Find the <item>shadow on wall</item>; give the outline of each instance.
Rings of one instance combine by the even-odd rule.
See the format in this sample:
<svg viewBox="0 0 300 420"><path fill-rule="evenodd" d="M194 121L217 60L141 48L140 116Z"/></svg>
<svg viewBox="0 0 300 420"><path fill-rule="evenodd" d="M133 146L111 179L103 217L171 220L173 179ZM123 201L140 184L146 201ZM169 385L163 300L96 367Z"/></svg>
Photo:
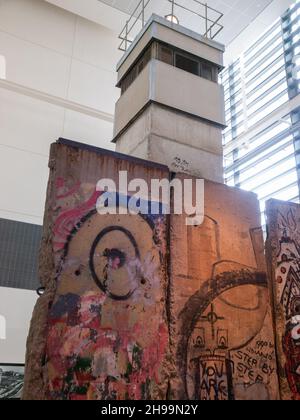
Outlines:
<svg viewBox="0 0 300 420"><path fill-rule="evenodd" d="M0 315L0 340L5 340L6 338L6 320L4 316L2 315Z"/></svg>
<svg viewBox="0 0 300 420"><path fill-rule="evenodd" d="M0 79L6 79L6 60L5 56L4 56L0 54Z"/></svg>

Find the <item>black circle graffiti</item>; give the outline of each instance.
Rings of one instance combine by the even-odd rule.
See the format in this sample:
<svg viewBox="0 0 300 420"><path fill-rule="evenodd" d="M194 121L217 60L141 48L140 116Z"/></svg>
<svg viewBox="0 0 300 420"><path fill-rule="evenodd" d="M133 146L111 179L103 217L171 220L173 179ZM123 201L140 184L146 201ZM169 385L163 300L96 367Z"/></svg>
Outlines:
<svg viewBox="0 0 300 420"><path fill-rule="evenodd" d="M135 252L135 257L140 261L140 254L137 243L133 235L126 229L122 227L118 226L112 226L104 229L99 233L93 243L91 248L89 261L90 269L92 277L96 284L100 289L103 292L110 298L117 301L126 301L132 296L136 289L130 291L125 295L117 295L108 290L108 287L106 279L100 279L96 273L95 264L95 256L96 250L99 244L104 237L109 233L118 231L123 233L129 240L133 247ZM121 265L123 266L125 262L125 256L123 252L114 248L113 250L105 250L103 256L107 257L111 254L120 256Z"/></svg>

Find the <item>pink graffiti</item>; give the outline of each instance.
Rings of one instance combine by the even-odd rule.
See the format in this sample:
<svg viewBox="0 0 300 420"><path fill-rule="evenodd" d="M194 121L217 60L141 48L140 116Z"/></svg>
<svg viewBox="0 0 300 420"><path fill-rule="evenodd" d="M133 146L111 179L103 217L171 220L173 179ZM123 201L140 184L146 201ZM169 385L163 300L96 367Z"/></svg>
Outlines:
<svg viewBox="0 0 300 420"><path fill-rule="evenodd" d="M159 373L160 366L162 359L162 357L165 353L167 347L168 339L168 332L166 327L163 323L159 327L157 341L153 342L149 347L145 348L143 352L142 363L142 369L130 375L130 384L128 385L129 389L128 389L131 399L136 400L142 400L142 394L141 385L146 383L147 379L153 379L156 383L160 382L158 373Z"/></svg>
<svg viewBox="0 0 300 420"><path fill-rule="evenodd" d="M113 361L116 354L127 358L132 364L133 368L127 380L123 379L109 383L109 393L115 392L118 399L128 395L130 399L138 400L143 398L143 385L150 380L160 384L160 371L161 363L168 345L168 331L165 324L160 324L156 339L143 348L141 354L140 365L134 365L130 350L139 337L144 331L144 325L137 323L131 331L125 330L118 331L102 326L101 307L105 301L106 295L92 292L83 296L78 308L79 314L79 321L77 326L67 325L65 317L49 323L49 328L46 353L48 360L51 361L51 367L52 376L48 384L48 393L50 400L52 394L65 392L69 399L89 399L102 398L100 390L102 384L107 383L108 378L105 372L94 373L93 369L97 366L99 358L108 357ZM76 360L87 358L91 360L91 369L75 369ZM80 395L76 392L69 393L68 389L80 388L88 386L87 394ZM65 377L65 372L72 372L71 376Z"/></svg>
<svg viewBox="0 0 300 420"><path fill-rule="evenodd" d="M78 192L80 187L80 183L79 181L75 183L73 187L68 190L67 192L60 194L58 193L56 196L57 199L63 199L71 196ZM65 187L65 181L63 178L59 177L56 181L56 189L59 190Z"/></svg>
<svg viewBox="0 0 300 420"><path fill-rule="evenodd" d="M59 215L55 222L54 229L54 235L53 246L55 252L59 251L63 249L67 240L71 233L74 228L86 214L94 208L95 208L97 200L101 196L102 192L96 190L89 199L89 200L74 209L66 211Z"/></svg>

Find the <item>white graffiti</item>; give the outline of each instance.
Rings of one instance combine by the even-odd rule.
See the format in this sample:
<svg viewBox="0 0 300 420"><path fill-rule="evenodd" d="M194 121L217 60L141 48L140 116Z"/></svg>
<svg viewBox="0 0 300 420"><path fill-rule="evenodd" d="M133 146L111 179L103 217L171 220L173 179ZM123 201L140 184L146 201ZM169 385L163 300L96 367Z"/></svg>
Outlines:
<svg viewBox="0 0 300 420"><path fill-rule="evenodd" d="M292 338L296 341L300 340L300 317L299 315L292 318L292 325L294 325L294 328L292 330Z"/></svg>

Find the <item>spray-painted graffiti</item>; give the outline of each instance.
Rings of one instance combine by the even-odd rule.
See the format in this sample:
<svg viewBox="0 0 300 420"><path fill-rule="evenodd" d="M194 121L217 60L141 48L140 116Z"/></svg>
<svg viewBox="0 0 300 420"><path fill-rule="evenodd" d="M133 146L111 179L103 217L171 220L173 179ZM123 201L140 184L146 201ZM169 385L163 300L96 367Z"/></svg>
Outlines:
<svg viewBox="0 0 300 420"><path fill-rule="evenodd" d="M165 320L165 307L163 300L165 253L165 219L160 216L152 217L99 215L95 208L99 193L86 192L87 202L77 201L80 188L77 183L66 191L60 189L66 184L60 178L56 184L59 188L60 211L54 222L54 236L53 241L58 263L56 296L49 314L47 343L45 359L45 372L48 399L150 399L162 398L168 384L161 384L162 362L167 348L169 332Z"/></svg>
<svg viewBox="0 0 300 420"><path fill-rule="evenodd" d="M190 399L213 400L251 399L251 393L257 398L261 393L260 387L264 388L264 396L270 398L267 387L270 381L270 377L274 377L276 373L274 346L264 353L261 348L261 342L255 341L263 326L267 312L268 291L266 275L250 269L242 269L238 271L226 272L209 281L193 296L187 302L181 316L182 331L177 353L179 364L183 354L185 362L181 370L182 379L185 383L185 396ZM217 265L220 268L222 262Z"/></svg>
<svg viewBox="0 0 300 420"><path fill-rule="evenodd" d="M278 396L277 370L273 326L271 315L270 294L264 258L262 231L255 227L257 222L256 214L245 218L241 212L236 213L235 207L239 207L239 203L243 203L244 197L234 196L234 200L226 197L232 192L222 187L208 184L206 188L206 213L203 225L195 228L187 228L182 237L188 239L186 246L188 262L186 269L173 264L173 270L177 275L177 281L181 287L186 283L186 290L178 308L178 320L176 358L176 365L182 382L178 386L179 398L197 400L275 400ZM172 244L174 253L180 251L176 243ZM253 215L257 203L253 202ZM178 287L175 292L181 293ZM236 259L227 259L231 256Z"/></svg>
<svg viewBox="0 0 300 420"><path fill-rule="evenodd" d="M99 247L102 240L105 236L115 232L119 232L126 236L134 250L135 261L139 263L134 266L134 276L141 284L142 278L141 272L139 274L140 256L139 248L136 241L132 234L125 228L118 226L110 226L100 232L92 245L90 255L90 268L92 276L99 288L111 298L115 300L128 300L133 294L135 289L129 290L127 294L119 295L112 293L109 289L109 283L111 283L114 272L123 268L126 263L127 257L125 253L120 249L115 248L111 249L106 248L99 253ZM97 256L102 255L103 260L102 279L96 274L95 261Z"/></svg>
<svg viewBox="0 0 300 420"><path fill-rule="evenodd" d="M276 279L277 299L284 311L285 325L285 332L282 338L283 351L285 355L286 359L285 371L292 395L294 399L300 400L300 244L299 225L297 224L296 217L294 210L290 208L285 213L280 211L278 213L277 218L280 237L277 256Z"/></svg>

